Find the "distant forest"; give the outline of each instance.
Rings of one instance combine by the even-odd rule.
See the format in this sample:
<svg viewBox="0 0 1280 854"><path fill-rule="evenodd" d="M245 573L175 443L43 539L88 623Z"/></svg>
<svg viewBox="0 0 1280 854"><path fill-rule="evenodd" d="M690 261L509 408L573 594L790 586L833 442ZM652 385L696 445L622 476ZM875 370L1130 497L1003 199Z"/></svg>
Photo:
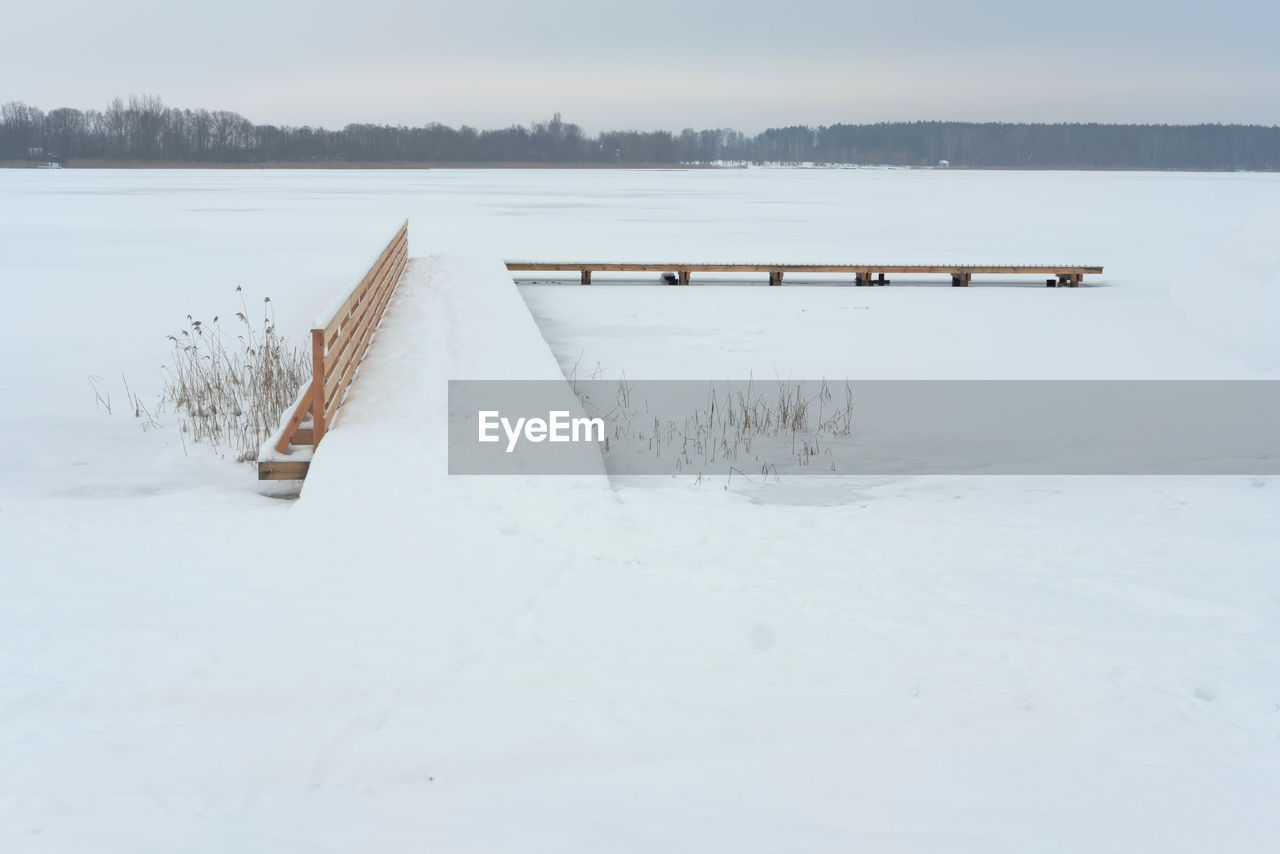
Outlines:
<svg viewBox="0 0 1280 854"><path fill-rule="evenodd" d="M211 163L230 164L367 162L372 163L688 164L763 162L919 166L939 165L975 168L1089 168L1193 170L1280 170L1280 127L1251 125L1155 125L976 123L931 121L774 128L752 136L729 129L666 131L606 131L592 136L556 115L549 121L492 130L429 124L412 127L352 123L340 130L255 124L235 112L170 108L154 95L113 100L104 111L57 108L46 112L18 101L0 105L0 161L86 160L159 163Z"/></svg>

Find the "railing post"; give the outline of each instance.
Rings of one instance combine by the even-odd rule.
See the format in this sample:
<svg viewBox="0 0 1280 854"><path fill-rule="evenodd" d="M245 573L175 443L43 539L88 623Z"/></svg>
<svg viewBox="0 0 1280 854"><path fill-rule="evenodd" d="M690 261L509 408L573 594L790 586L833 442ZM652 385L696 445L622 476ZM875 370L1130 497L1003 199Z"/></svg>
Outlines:
<svg viewBox="0 0 1280 854"><path fill-rule="evenodd" d="M313 447L318 446L325 432L325 367L324 363L325 347L324 337L326 332L322 329L312 329L312 354L313 388L312 413L313 423Z"/></svg>

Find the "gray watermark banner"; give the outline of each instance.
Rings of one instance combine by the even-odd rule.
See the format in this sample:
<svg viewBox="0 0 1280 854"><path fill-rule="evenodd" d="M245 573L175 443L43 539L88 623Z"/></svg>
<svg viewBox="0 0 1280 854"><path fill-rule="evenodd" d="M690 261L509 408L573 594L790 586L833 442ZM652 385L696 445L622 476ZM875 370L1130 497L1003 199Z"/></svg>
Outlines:
<svg viewBox="0 0 1280 854"><path fill-rule="evenodd" d="M1280 474L1280 381L916 381L742 380L580 381L451 381L449 385L449 470L451 474L620 474L632 475L717 474L813 475L1060 474Z"/></svg>

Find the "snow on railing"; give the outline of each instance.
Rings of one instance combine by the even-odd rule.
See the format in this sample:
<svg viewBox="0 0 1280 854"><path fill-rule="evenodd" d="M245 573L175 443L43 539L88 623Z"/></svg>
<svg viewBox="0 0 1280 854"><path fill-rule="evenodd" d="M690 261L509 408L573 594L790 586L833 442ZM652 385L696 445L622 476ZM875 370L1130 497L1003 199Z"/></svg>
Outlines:
<svg viewBox="0 0 1280 854"><path fill-rule="evenodd" d="M315 449L333 424L346 392L407 262L408 224L407 219L354 288L312 327L312 381L300 392L292 412L263 447L259 460L259 479L290 479L304 477L309 453L293 454L309 445Z"/></svg>

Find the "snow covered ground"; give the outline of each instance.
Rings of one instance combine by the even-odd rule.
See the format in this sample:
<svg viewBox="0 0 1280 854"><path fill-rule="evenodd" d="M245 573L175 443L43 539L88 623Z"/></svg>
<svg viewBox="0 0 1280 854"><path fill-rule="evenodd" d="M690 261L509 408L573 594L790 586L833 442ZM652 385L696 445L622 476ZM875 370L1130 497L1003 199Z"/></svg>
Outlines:
<svg viewBox="0 0 1280 854"><path fill-rule="evenodd" d="M7 851L852 851L1273 851L1280 842L1280 494L1272 478L873 478L771 490L767 485L621 486L602 478L448 478L443 407L446 379L554 377L558 365L669 380L782 375L866 378L1275 378L1280 371L1280 180L1277 176L780 170L705 172L64 172L0 172L0 360L0 849ZM407 215L413 255L472 253L414 261L344 414L296 503L259 495L250 470L181 445L170 425L145 433L120 405L119 372L148 400L159 390L158 366L185 317L236 311L233 288L272 299L281 327L302 330ZM522 286L529 316L496 257L642 257L1101 263L1108 267L1095 288L893 288ZM115 397L112 415L95 410L89 374Z"/></svg>

